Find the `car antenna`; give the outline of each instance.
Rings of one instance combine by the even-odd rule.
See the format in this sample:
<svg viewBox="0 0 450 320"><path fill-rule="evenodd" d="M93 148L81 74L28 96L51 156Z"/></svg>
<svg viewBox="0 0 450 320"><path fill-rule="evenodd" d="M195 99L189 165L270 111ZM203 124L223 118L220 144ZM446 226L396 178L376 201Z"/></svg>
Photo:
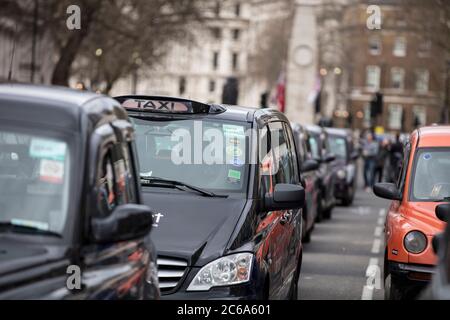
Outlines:
<svg viewBox="0 0 450 320"><path fill-rule="evenodd" d="M9 83L12 79L13 64L14 60L16 46L17 34L17 21L15 25L15 30L13 40L13 45L11 55L10 64L8 74L8 81Z"/></svg>

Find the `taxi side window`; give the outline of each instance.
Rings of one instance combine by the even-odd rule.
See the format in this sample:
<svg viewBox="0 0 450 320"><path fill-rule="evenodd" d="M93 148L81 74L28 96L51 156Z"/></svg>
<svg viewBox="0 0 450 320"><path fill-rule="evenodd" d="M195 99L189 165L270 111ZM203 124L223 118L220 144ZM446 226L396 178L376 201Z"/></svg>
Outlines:
<svg viewBox="0 0 450 320"><path fill-rule="evenodd" d="M103 158L99 169L97 174L96 181L96 186L98 191L97 196L97 206L98 212L101 217L105 217L109 215L114 209L117 205L117 187L116 180L113 163L112 152L110 148L107 152Z"/></svg>
<svg viewBox="0 0 450 320"><path fill-rule="evenodd" d="M136 203L137 197L136 187L134 183L133 168L131 160L131 156L128 145L125 143L115 144L112 150L112 157L114 172L116 178L117 200L117 204L121 205L129 203Z"/></svg>
<svg viewBox="0 0 450 320"><path fill-rule="evenodd" d="M125 182L125 189L128 201L128 203L137 203L138 199L138 194L136 182L140 180L136 176L136 169L134 166L132 149L130 143L123 143L121 144L123 156L125 164L125 173L126 177Z"/></svg>
<svg viewBox="0 0 450 320"><path fill-rule="evenodd" d="M261 135L261 151L268 151L260 153L260 166L261 194L262 198L266 193L272 193L275 185L281 183L290 183L295 184L299 181L296 161L295 149L293 149L293 141L292 134L289 135L287 130L282 122L274 122L269 124L268 128L263 128Z"/></svg>
<svg viewBox="0 0 450 320"><path fill-rule="evenodd" d="M319 149L319 145L318 140L317 138L313 136L309 136L308 141L308 150L313 158L316 159L320 159L321 157Z"/></svg>
<svg viewBox="0 0 450 320"><path fill-rule="evenodd" d="M286 138L287 146L288 150L287 155L289 159L288 164L292 173L290 178L289 183L293 184L297 184L300 180L299 177L298 162L295 144L292 132L290 128L290 126L285 123L283 123L284 131ZM304 159L306 159L306 155L304 152L303 155Z"/></svg>
<svg viewBox="0 0 450 320"><path fill-rule="evenodd" d="M411 149L410 143L407 143L404 148L404 158L402 162L402 165L400 173L398 178L397 185L398 190L403 194L404 187L405 187L407 171L408 166L410 157L410 153Z"/></svg>
<svg viewBox="0 0 450 320"><path fill-rule="evenodd" d="M101 162L101 165L97 175L96 183L98 192L97 199L98 212L103 217L107 216L119 205L137 202L137 187L135 183L134 172L129 144L123 143L121 144L115 144L109 148Z"/></svg>

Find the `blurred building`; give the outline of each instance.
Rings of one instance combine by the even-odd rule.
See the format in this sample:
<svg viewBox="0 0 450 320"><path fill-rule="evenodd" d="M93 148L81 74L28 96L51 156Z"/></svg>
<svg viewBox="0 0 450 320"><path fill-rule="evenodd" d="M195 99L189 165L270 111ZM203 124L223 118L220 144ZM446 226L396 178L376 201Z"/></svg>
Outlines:
<svg viewBox="0 0 450 320"><path fill-rule="evenodd" d="M18 82L29 82L50 84L51 78L51 73L53 65L51 51L52 53L52 43L47 35L42 34L37 28L35 33L32 29L16 30L16 28L23 28L20 26L16 26L16 22L12 19L3 16L0 25L0 82L7 81L10 69L11 69L11 80ZM13 50L15 48L13 57Z"/></svg>
<svg viewBox="0 0 450 320"><path fill-rule="evenodd" d="M418 28L413 20L414 8L407 8L411 10L406 15L404 2L392 0L380 0L375 3L381 7L381 29L368 30L367 23L368 16L367 9L372 2L368 1L350 1L339 8L333 7L331 11L325 8L322 14L322 32L319 36L321 45L319 72L322 76L325 98L328 102L327 110L322 110L322 114L333 110L334 123L340 126L349 126L356 129L366 129L376 127L378 131L399 132L408 132L417 127L441 121L446 89L446 77L448 52L429 37L422 33L423 25ZM378 91L383 95L381 114L375 116L371 109L370 104ZM323 25L332 21L333 17L339 17L339 22L327 27Z"/></svg>
<svg viewBox="0 0 450 320"><path fill-rule="evenodd" d="M137 75L120 81L113 87L113 94L131 92L160 95L172 95L195 99L201 101L218 103L222 101L224 90L227 86L229 95L235 94L240 95L239 88L242 77L246 75L248 67L248 46L250 15L251 15L250 6L246 1L217 1L205 10L204 15L205 23L197 26L194 32L194 39L185 43L175 43L162 63L148 70L139 70Z"/></svg>
<svg viewBox="0 0 450 320"><path fill-rule="evenodd" d="M262 94L268 92L268 103L275 105L272 97L286 59L286 54L279 48L285 44L267 42L267 33L271 33L272 42L281 40L287 43L288 39L277 39L278 33L291 27L285 19L291 14L290 7L291 0L222 0L220 1L211 1L211 5L204 10L204 23L194 26L194 39L185 43L175 43L162 63L150 69L143 69L133 76L118 81L112 90L112 94L120 94L132 92L159 95L174 95L212 103L236 103L249 106L260 106ZM285 25L281 31L269 29L271 21L281 22ZM279 29L279 24L275 24L273 29Z"/></svg>

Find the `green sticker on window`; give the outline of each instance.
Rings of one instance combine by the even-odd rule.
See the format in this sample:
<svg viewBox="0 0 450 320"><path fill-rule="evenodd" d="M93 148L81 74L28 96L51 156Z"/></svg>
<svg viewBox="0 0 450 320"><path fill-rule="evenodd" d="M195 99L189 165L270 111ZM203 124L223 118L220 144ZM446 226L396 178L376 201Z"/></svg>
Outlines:
<svg viewBox="0 0 450 320"><path fill-rule="evenodd" d="M66 154L66 145L65 143L47 139L37 138L33 138L30 145L29 153L31 157L35 158L44 159L48 159L60 161L64 161Z"/></svg>
<svg viewBox="0 0 450 320"><path fill-rule="evenodd" d="M228 174L228 178L239 180L240 180L241 176L241 172L236 170L229 170Z"/></svg>

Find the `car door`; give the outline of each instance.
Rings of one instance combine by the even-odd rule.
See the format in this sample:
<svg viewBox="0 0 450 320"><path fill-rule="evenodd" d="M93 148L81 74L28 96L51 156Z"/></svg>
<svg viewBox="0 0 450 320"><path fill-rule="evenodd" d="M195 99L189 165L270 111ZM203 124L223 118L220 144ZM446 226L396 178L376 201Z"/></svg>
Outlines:
<svg viewBox="0 0 450 320"><path fill-rule="evenodd" d="M302 230L301 219L302 211L298 209L296 210L289 210L288 215L289 218L285 225L287 249L286 255L285 274L284 278L290 283L291 277L293 277L297 268L299 252L301 245ZM284 156L286 160L282 162L284 166L285 181L290 184L300 184L300 171L299 173L297 154L293 134L291 128L287 123L283 123L284 134L287 148ZM312 203L313 197L313 181L311 176L307 176L305 181L307 194L309 191L310 200ZM311 203L311 210L315 206Z"/></svg>
<svg viewBox="0 0 450 320"><path fill-rule="evenodd" d="M90 240L89 233L89 226L91 219L107 219L118 206L130 203L137 203L138 195L135 172L131 163L130 143L126 141L121 141L114 133L110 125L105 125L102 129L103 141L97 150L98 154L90 159L99 159L91 164L90 168L95 168L93 173L94 181L94 188L90 191L91 205L86 223L86 244L82 249L82 259L84 263L82 275L83 290L81 294L85 299L138 299L149 298L148 290L145 286L150 257L143 240L126 241L104 244L97 244Z"/></svg>
<svg viewBox="0 0 450 320"><path fill-rule="evenodd" d="M284 231L284 227L281 222L283 211L270 211L265 214L264 221L267 226L267 230L265 234L264 245L266 249L266 254L265 259L267 263L268 267L270 281L269 296L272 299L281 298L281 290L283 283L283 267L285 256L284 252L285 248L285 240L283 236ZM275 173L277 169L275 167L275 153L272 147L272 134L267 124L260 131L259 171L260 189L260 198L264 199L265 195L273 192L276 182L277 184Z"/></svg>
<svg viewBox="0 0 450 320"><path fill-rule="evenodd" d="M299 184L299 177L296 162L295 149L293 149L293 139L291 129L283 122L271 122L269 125L271 140L271 145L274 156L274 164L273 178L275 185L280 183L295 184ZM280 261L282 261L282 271L283 287L281 291L282 296L285 297L285 290L289 290L290 281L296 266L297 240L295 238L295 226L301 225L301 217L298 210L280 210L278 226L280 232L276 234L276 241L283 244L281 250L278 252Z"/></svg>
<svg viewBox="0 0 450 320"><path fill-rule="evenodd" d="M302 227L307 230L311 227L315 220L317 213L317 183L316 181L317 177L317 173L314 171L305 172L301 172L301 168L304 162L310 159L307 149L306 140L308 138L305 134L299 133L301 134L297 134L295 141L297 152L298 169L300 176L301 182L305 190L306 195L305 200L305 212L303 212L304 217L306 215L307 224Z"/></svg>

